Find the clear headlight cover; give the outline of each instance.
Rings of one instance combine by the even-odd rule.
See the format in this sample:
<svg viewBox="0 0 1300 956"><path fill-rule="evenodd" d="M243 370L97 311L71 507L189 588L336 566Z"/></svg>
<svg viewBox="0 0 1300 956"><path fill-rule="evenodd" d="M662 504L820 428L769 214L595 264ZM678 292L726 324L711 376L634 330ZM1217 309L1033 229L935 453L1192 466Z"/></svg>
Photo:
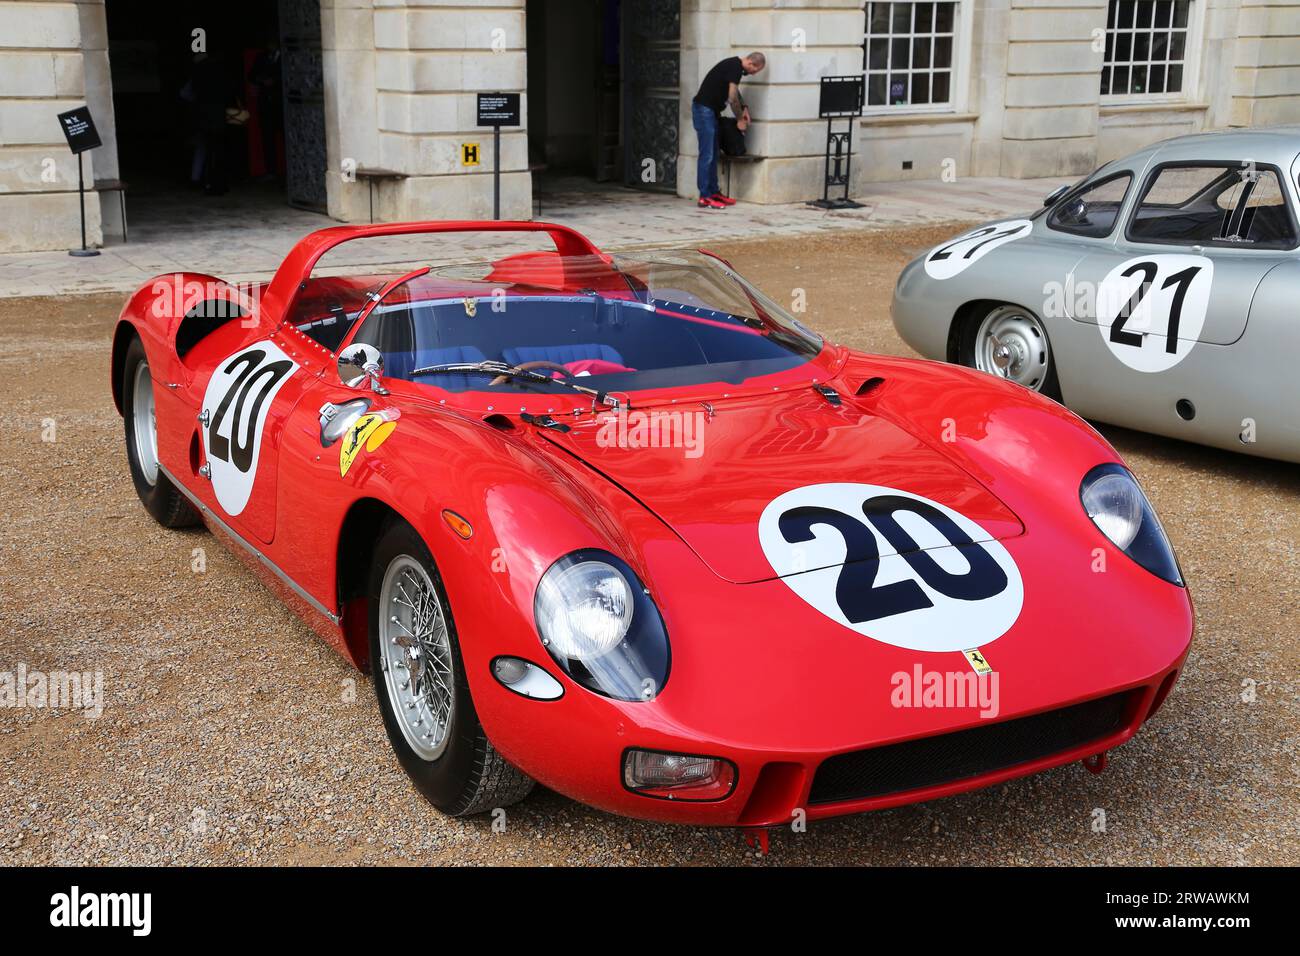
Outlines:
<svg viewBox="0 0 1300 956"><path fill-rule="evenodd" d="M547 652L570 677L586 688L618 700L644 701L653 699L662 689L668 675L670 657L667 637L659 611L630 567L611 553L592 549L572 553L556 561L538 583L534 607L536 627Z"/></svg>
<svg viewBox="0 0 1300 956"><path fill-rule="evenodd" d="M1183 581L1173 550L1151 505L1130 472L1117 462L1095 466L1084 478L1080 487L1080 500L1087 515L1107 539L1142 567L1166 581L1181 586Z"/></svg>

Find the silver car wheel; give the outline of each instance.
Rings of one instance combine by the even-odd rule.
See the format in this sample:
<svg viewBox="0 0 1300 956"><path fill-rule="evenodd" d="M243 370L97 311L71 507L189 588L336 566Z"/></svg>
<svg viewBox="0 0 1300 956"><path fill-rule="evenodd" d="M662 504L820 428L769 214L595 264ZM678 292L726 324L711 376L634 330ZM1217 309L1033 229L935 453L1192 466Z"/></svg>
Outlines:
<svg viewBox="0 0 1300 956"><path fill-rule="evenodd" d="M974 354L975 366L979 370L1005 378L1036 391L1041 391L1046 383L1051 361L1050 348L1045 330L1037 318L1023 309L1013 306L1000 306L989 313L982 321L976 334Z"/></svg>
<svg viewBox="0 0 1300 956"><path fill-rule="evenodd" d="M381 585L379 623L380 664L391 708L408 746L423 760L434 761L446 750L455 702L455 690L451 648L445 613L433 584L421 563L409 555L399 555L390 562Z"/></svg>
<svg viewBox="0 0 1300 956"><path fill-rule="evenodd" d="M150 486L156 485L159 466L155 408L153 386L147 363L139 362L136 367L133 385L132 431L137 461L143 476Z"/></svg>

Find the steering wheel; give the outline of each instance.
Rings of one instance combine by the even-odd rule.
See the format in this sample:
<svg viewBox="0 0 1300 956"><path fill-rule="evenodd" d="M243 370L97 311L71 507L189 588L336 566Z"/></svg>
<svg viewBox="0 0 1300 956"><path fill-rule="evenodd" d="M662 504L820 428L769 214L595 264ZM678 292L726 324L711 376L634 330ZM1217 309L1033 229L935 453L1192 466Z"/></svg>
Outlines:
<svg viewBox="0 0 1300 956"><path fill-rule="evenodd" d="M574 374L562 364L544 360L537 360L517 364L516 368L526 371L545 369L561 373L568 380L575 378ZM507 382L511 379L506 375L499 375L490 382L490 386L497 386Z"/></svg>

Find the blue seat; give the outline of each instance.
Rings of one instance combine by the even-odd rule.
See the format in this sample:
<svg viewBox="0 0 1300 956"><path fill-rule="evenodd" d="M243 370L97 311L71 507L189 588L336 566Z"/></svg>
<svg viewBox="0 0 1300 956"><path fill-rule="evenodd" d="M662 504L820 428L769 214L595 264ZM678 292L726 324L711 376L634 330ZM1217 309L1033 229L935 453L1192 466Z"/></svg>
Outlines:
<svg viewBox="0 0 1300 956"><path fill-rule="evenodd" d="M547 361L562 365L583 360L602 360L625 366L622 355L611 346L597 343L577 343L542 346L532 346L503 349L503 358L508 363L514 365L535 361Z"/></svg>

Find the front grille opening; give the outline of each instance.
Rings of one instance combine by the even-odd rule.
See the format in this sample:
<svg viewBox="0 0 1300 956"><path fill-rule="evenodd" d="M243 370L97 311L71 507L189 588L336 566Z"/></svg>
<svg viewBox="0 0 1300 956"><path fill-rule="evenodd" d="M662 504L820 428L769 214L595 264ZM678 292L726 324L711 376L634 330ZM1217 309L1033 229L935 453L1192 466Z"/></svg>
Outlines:
<svg viewBox="0 0 1300 956"><path fill-rule="evenodd" d="M1128 694L1121 693L1060 709L940 735L833 756L824 761L817 770L809 799L812 804L857 800L914 790L977 776L1060 753L1109 736L1123 727Z"/></svg>

